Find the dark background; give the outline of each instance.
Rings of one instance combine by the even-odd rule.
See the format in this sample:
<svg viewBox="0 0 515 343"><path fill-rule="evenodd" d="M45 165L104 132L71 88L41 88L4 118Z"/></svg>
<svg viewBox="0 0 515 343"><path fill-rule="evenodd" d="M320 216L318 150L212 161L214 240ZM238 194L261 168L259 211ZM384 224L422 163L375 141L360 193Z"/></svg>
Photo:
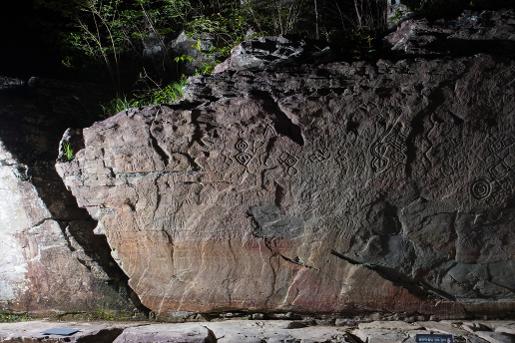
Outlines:
<svg viewBox="0 0 515 343"><path fill-rule="evenodd" d="M61 62L64 48L61 39L60 34L70 27L71 23L69 18L61 17L59 13L42 8L37 6L34 0L16 0L3 2L0 12L0 75L27 78L31 76L49 77L63 79L85 79L89 81L100 81L105 74L105 70L100 67L90 66L84 66L81 71L67 69ZM402 0L406 3L418 8L425 3L425 10L419 14L435 19L447 15L454 16L465 8L473 8L478 10L488 8L510 7L515 8L515 0ZM62 0L64 6L73 6L73 0Z"/></svg>
<svg viewBox="0 0 515 343"><path fill-rule="evenodd" d="M0 12L0 74L7 76L29 77L34 75L46 77L58 77L69 78L74 76L61 65L59 38L57 31L60 26L66 25L65 21L54 14L40 9L35 10L33 0L16 0L3 3Z"/></svg>

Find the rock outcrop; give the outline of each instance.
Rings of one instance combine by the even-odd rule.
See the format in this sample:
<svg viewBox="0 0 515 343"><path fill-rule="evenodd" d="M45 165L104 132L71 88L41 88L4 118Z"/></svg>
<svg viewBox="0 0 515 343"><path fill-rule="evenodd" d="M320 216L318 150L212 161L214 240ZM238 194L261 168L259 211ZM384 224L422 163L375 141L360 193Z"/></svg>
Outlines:
<svg viewBox="0 0 515 343"><path fill-rule="evenodd" d="M20 311L43 315L71 311L93 312L105 309L125 311L131 313L134 307L130 300L127 285L123 283L125 277L110 257L108 246L102 237L93 235L92 231L96 224L85 211L78 208L75 200L65 188L54 167L59 137L67 126L91 123L92 104L100 98L97 93L80 85L32 78L29 82L7 78L0 78L0 184L0 311Z"/></svg>
<svg viewBox="0 0 515 343"><path fill-rule="evenodd" d="M229 70L261 70L268 67L272 67L299 62L303 58L314 53L314 51L310 51L304 41L292 41L283 37L261 37L254 40L244 41L233 49L230 57L220 64L215 67L214 73L220 73Z"/></svg>
<svg viewBox="0 0 515 343"><path fill-rule="evenodd" d="M179 312L213 312L229 310L272 312L310 312L375 311L438 314L443 317L462 317L472 314L507 315L515 310L514 246L515 128L515 61L485 55L450 59L379 61L375 64L357 63L336 63L318 66L293 66L258 72L232 71L192 80L187 93L188 101L176 105L126 111L83 130L84 148L78 151L73 161L57 163L57 170L78 201L98 222L97 233L105 234L115 257L143 304L164 318Z"/></svg>
<svg viewBox="0 0 515 343"><path fill-rule="evenodd" d="M484 315L505 316L515 313L515 138L515 61L502 53L494 55L469 50L472 56L406 59L316 65L279 63L264 70L251 70L230 62L216 75L191 79L184 101L176 105L130 110L98 123L67 139L77 152L72 161L60 160L56 169L79 203L98 223L95 233L105 235L115 258L143 304L163 318L227 311L329 313L374 311L459 317ZM512 29L513 11L498 15L497 27ZM469 39L481 40L480 34L493 30L468 30ZM502 34L499 28L494 35L482 37L494 45Z"/></svg>

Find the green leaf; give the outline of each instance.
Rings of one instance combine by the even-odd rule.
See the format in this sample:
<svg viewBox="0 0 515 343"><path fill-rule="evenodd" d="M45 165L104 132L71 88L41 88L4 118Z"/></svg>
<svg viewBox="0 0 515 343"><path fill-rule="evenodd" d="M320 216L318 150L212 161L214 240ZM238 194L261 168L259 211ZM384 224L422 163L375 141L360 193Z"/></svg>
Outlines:
<svg viewBox="0 0 515 343"><path fill-rule="evenodd" d="M70 161L74 159L74 153L73 148L72 148L70 143L69 142L65 142L64 145L64 153L67 160L68 161Z"/></svg>

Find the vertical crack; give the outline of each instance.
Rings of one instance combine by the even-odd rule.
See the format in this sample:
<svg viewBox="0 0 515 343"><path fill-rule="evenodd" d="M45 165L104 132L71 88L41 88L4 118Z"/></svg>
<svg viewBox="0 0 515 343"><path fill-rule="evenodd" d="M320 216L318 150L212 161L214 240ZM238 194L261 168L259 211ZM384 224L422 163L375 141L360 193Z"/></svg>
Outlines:
<svg viewBox="0 0 515 343"><path fill-rule="evenodd" d="M158 110L155 117L149 127L149 136L151 143L152 147L160 157L162 160L166 168L168 166L171 159L171 157L160 145L158 141L153 132L153 131L155 127L155 123L158 118L158 117L162 110Z"/></svg>
<svg viewBox="0 0 515 343"><path fill-rule="evenodd" d="M281 185L274 181L276 189L275 190L275 197L274 201L275 205L279 208L282 208L282 204L285 194L285 190Z"/></svg>
<svg viewBox="0 0 515 343"><path fill-rule="evenodd" d="M304 146L304 139L302 133L301 127L295 124L279 106L275 100L271 95L266 92L262 91L254 90L252 93L253 96L261 100L264 108L270 113L274 115L274 127L277 133L286 137L296 144L300 146Z"/></svg>

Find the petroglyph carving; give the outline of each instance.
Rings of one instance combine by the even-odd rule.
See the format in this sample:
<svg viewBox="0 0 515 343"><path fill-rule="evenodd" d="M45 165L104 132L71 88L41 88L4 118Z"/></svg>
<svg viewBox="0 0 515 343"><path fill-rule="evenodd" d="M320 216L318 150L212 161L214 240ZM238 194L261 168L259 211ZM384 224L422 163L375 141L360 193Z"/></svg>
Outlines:
<svg viewBox="0 0 515 343"><path fill-rule="evenodd" d="M249 164L252 159L253 156L247 153L243 152L241 152L235 156L236 161L241 164L241 165L246 166Z"/></svg>
<svg viewBox="0 0 515 343"><path fill-rule="evenodd" d="M374 173L379 174L383 172L387 169L389 163L389 159L386 157L387 147L383 145L379 142L377 142L372 145L371 150L371 151L373 158L371 163L372 169Z"/></svg>
<svg viewBox="0 0 515 343"><path fill-rule="evenodd" d="M405 142L407 138L407 135L399 125L397 125L388 130L385 135L378 139L372 145L370 149L372 156L371 166L374 173L379 174L384 172L395 163L396 164L403 164L407 159Z"/></svg>
<svg viewBox="0 0 515 343"><path fill-rule="evenodd" d="M478 107L490 103L490 94L499 100L506 84L489 79L493 68L515 77L504 65L498 66L483 54L457 62L409 60L387 67L391 72L379 73L371 80L353 65L340 66L343 73L322 73L323 88L346 77L355 78L356 85L366 85L347 98L332 92L322 98L296 90L308 88L303 81L314 74L312 68L298 76L294 70L288 70L286 83L276 72L264 71L261 76L232 74L203 78L199 94L219 94L221 100L186 104L198 107L197 122L216 121L209 127L200 126L194 137L201 137L216 127L221 130L209 155L173 136L156 136L157 142L197 160L203 169L190 173L160 173L160 162L147 138L148 126L145 121L127 118L123 113L84 131L85 147L72 163L59 163L62 177L84 207L98 218L129 277L132 286L145 305L163 317L176 310L211 313L224 309L266 311L342 312L354 308L454 316L465 315L462 299L467 302L467 311L474 308L498 312L501 300L514 299L512 280L506 271L513 267L513 206L505 206L513 197L513 155L504 138L500 152L491 154L487 137L508 137L515 130L514 104L507 102L497 115L478 113ZM281 103L288 103L288 113L302 129L305 145L300 145L273 129L279 119L273 107L263 106L263 101L249 96L253 89L272 87ZM148 163L149 157L156 160L136 180L118 172L128 165ZM405 90L394 97L378 98L373 91L378 83ZM182 114L175 106L158 116L166 127ZM98 133L114 121L125 129L105 136ZM431 150L432 168L426 168L423 159L429 144L435 147ZM439 97L420 99L421 84ZM194 268L177 283L170 277L187 268ZM135 204L133 211L125 211L123 200L129 195ZM501 162L498 181L492 178L488 170ZM351 121L359 130L357 138L343 123ZM461 121L444 113L458 108ZM128 147L126 141L128 132L139 133ZM320 272L299 265L298 255L308 266L320 267ZM112 156L116 157L117 168L109 174ZM168 231L172 239L166 240L155 232ZM372 116L382 110L385 120ZM428 116L435 112L436 126ZM156 215L147 210L155 204ZM500 219L483 222L480 217ZM161 177L156 187L156 171ZM103 212L110 207L114 213Z"/></svg>
<svg viewBox="0 0 515 343"><path fill-rule="evenodd" d="M297 158L291 154L287 153L288 152L284 152L280 155L279 160L279 162L283 165L288 175L292 176L296 174L297 174L298 170L294 167L298 162L298 158Z"/></svg>
<svg viewBox="0 0 515 343"><path fill-rule="evenodd" d="M239 152L245 152L249 148L249 144L244 140L243 139L239 139L236 144L235 147Z"/></svg>
<svg viewBox="0 0 515 343"><path fill-rule="evenodd" d="M500 153L507 148L515 144L515 137L509 136L505 136L507 137L501 137L497 139L492 139L489 146L490 151L495 154L499 154Z"/></svg>
<svg viewBox="0 0 515 343"><path fill-rule="evenodd" d="M317 149L314 153L310 155L310 160L313 162L322 162L330 158L331 156L331 155L327 150L323 149Z"/></svg>
<svg viewBox="0 0 515 343"><path fill-rule="evenodd" d="M479 200L484 199L490 196L492 190L491 185L488 181L483 179L479 179L472 184L471 188L471 192L473 197Z"/></svg>
<svg viewBox="0 0 515 343"><path fill-rule="evenodd" d="M487 170L491 180L490 189L488 196L492 198L496 198L504 193L510 193L515 185L515 173L513 167L515 167L515 152L513 148L515 141L515 137L508 135L497 138L490 139L488 149L493 157L493 161ZM474 193L474 189L471 189L473 196L477 199L483 199L486 197L478 198ZM484 189L483 185L480 189ZM492 197L489 195L496 195Z"/></svg>

